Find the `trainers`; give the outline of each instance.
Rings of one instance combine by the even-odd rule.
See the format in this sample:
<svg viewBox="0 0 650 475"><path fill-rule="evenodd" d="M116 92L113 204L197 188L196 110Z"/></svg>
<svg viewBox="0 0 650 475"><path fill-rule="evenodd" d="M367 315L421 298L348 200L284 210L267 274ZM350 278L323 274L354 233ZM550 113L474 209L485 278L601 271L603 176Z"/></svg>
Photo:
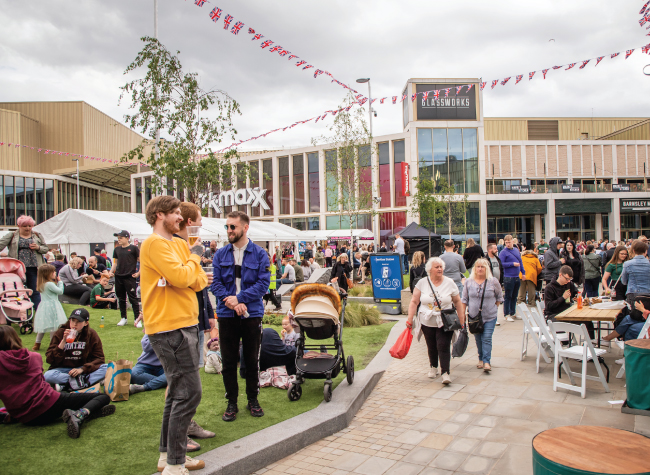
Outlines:
<svg viewBox="0 0 650 475"><path fill-rule="evenodd" d="M117 326L125 326L127 324L127 320L126 318L122 318L117 324Z"/></svg>
<svg viewBox="0 0 650 475"><path fill-rule="evenodd" d="M146 391L146 388L142 385L134 384L130 384L129 387L129 395L132 395L137 393Z"/></svg>
<svg viewBox="0 0 650 475"><path fill-rule="evenodd" d="M189 437L187 437L186 442L186 452L193 452L198 451L201 449L201 445L193 440Z"/></svg>
<svg viewBox="0 0 650 475"><path fill-rule="evenodd" d="M222 417L222 420L228 422L233 421L236 419L236 415L238 412L238 408L236 403L230 403L229 401L227 408Z"/></svg>
<svg viewBox="0 0 650 475"><path fill-rule="evenodd" d="M176 472L172 471L169 467L166 461L166 454L161 454L161 458L158 462L157 471L166 474L173 475L171 474L177 473L181 474L185 473L189 470L199 470L205 467L205 462L201 460L194 459L186 455L186 461L184 465L185 472L183 470Z"/></svg>
<svg viewBox="0 0 650 475"><path fill-rule="evenodd" d="M143 327L142 322L143 321L139 321L136 326L136 328L141 328Z"/></svg>
<svg viewBox="0 0 650 475"><path fill-rule="evenodd" d="M514 316L515 319L520 320L522 319L520 315L516 314Z"/></svg>
<svg viewBox="0 0 650 475"><path fill-rule="evenodd" d="M500 326L501 325L499 321L498 322L498 318L495 323L495 326Z"/></svg>
<svg viewBox="0 0 650 475"><path fill-rule="evenodd" d="M510 316L506 316L506 321L509 322L513 322L516 320L514 319Z"/></svg>
<svg viewBox="0 0 650 475"><path fill-rule="evenodd" d="M189 469L185 467L182 465L177 465L173 466L174 468L170 468L173 467L169 465L166 465L164 469L162 471L162 475L189 475ZM186 459L190 458L186 456Z"/></svg>
<svg viewBox="0 0 650 475"><path fill-rule="evenodd" d="M254 417L260 417L264 416L264 413L257 400L257 399L254 400L250 400L245 408L250 411L251 415Z"/></svg>
<svg viewBox="0 0 650 475"><path fill-rule="evenodd" d="M444 373L442 376L442 383L446 385L447 385L451 383L451 379L449 374L448 373Z"/></svg>
<svg viewBox="0 0 650 475"><path fill-rule="evenodd" d="M615 360L615 363L619 365L623 365L625 362L625 358L620 358L622 359Z"/></svg>
<svg viewBox="0 0 650 475"><path fill-rule="evenodd" d="M213 432L206 430L199 425L195 420L192 420L188 429L187 435L193 437L201 439L209 438L213 438L216 434Z"/></svg>
<svg viewBox="0 0 650 475"><path fill-rule="evenodd" d="M437 376L437 368L433 367L431 367L428 372L427 376L430 378L436 378Z"/></svg>
<svg viewBox="0 0 650 475"><path fill-rule="evenodd" d="M54 387L55 390L60 393L64 391L64 386L59 384L55 384Z"/></svg>

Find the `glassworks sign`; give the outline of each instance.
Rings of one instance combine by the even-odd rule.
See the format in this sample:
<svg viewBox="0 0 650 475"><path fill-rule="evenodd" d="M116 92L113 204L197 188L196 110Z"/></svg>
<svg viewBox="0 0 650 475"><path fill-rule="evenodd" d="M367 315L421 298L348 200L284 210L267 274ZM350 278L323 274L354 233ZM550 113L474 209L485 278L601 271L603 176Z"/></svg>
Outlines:
<svg viewBox="0 0 650 475"><path fill-rule="evenodd" d="M463 87L459 95L456 94L456 88L457 84L416 84L416 92L424 92L432 90L440 90L440 94L437 100L431 92L426 100L419 94L416 100L417 106L417 120L477 120L476 94L477 84L467 93L467 87ZM449 95L445 97L445 89L449 88Z"/></svg>

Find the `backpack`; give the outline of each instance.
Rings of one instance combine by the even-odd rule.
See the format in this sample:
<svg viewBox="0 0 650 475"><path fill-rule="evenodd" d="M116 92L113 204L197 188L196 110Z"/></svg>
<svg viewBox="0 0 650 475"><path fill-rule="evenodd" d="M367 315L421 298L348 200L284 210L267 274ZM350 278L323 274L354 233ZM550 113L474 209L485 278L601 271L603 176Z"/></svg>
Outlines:
<svg viewBox="0 0 650 475"><path fill-rule="evenodd" d="M421 279L426 276L426 270L425 268L421 268L422 272L421 275L416 275L415 271L415 269L413 273L414 275L413 286L414 288Z"/></svg>

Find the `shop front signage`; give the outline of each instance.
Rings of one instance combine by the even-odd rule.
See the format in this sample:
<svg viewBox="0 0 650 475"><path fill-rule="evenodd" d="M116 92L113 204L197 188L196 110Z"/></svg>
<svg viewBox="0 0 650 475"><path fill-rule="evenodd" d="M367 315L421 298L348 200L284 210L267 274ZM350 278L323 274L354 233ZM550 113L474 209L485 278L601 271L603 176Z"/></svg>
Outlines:
<svg viewBox="0 0 650 475"><path fill-rule="evenodd" d="M562 184L562 192L565 193L579 193L581 192L579 184Z"/></svg>
<svg viewBox="0 0 650 475"><path fill-rule="evenodd" d="M527 194L531 193L531 190L530 185L511 185L510 189L510 193L513 194Z"/></svg>
<svg viewBox="0 0 650 475"><path fill-rule="evenodd" d="M627 199L620 199L620 211L650 211L650 199L637 199L633 200Z"/></svg>
<svg viewBox="0 0 650 475"><path fill-rule="evenodd" d="M206 200L209 206L212 207L218 215L221 213L224 207L236 205L250 205L253 207L260 207L265 210L269 210L270 208L265 199L266 189L257 188L245 188L234 190L224 191L218 194L209 193Z"/></svg>
<svg viewBox="0 0 650 475"><path fill-rule="evenodd" d="M405 162L401 163L402 187L402 196L410 196L410 166Z"/></svg>
<svg viewBox="0 0 650 475"><path fill-rule="evenodd" d="M629 192L630 190L630 185L628 184L612 184L612 191L615 192Z"/></svg>
<svg viewBox="0 0 650 475"><path fill-rule="evenodd" d="M422 94L417 95L416 104L417 120L452 120L456 119L465 120L477 120L477 103L476 99L477 95L476 91L478 84L471 88L468 93L467 87L463 87L460 93L456 94L456 87L460 84L415 84L417 93L435 90L440 90L440 96L436 99L432 93L425 100ZM448 94L444 94L446 89L449 89Z"/></svg>

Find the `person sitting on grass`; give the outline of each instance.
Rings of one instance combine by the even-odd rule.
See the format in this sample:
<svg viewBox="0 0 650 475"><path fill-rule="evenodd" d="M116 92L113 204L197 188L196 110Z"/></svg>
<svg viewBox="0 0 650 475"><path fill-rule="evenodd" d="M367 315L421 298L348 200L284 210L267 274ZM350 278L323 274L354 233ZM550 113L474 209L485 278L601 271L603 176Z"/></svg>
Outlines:
<svg viewBox="0 0 650 475"><path fill-rule="evenodd" d="M116 310L117 308L117 300L115 296L107 296L104 289L109 285L109 273L102 273L100 277L99 282L92 290L90 296L90 307L97 309L104 309L108 308Z"/></svg>
<svg viewBox="0 0 650 475"><path fill-rule="evenodd" d="M71 314L67 322L58 329L53 335L48 349L46 353L46 361L50 364L50 368L44 375L45 381L55 386L57 390L68 389L70 377L76 378L81 375L87 375L88 381L85 382L90 386L104 380L107 368L105 361L101 339L95 330L89 327L89 312L84 308L76 308ZM73 331L75 335L72 342L67 342L68 337Z"/></svg>
<svg viewBox="0 0 650 475"><path fill-rule="evenodd" d="M145 333L141 340L142 352L135 365L132 370L131 381L129 388L129 394L131 395L146 391L150 391L165 388L167 387L167 379L161 363L151 345L149 340L149 336ZM192 452L200 450L201 446L189 437L202 438L210 438L215 437L215 433L205 430L196 422L192 418L187 433L187 451ZM138 328L138 323L143 322L143 315L141 311L134 325Z"/></svg>
<svg viewBox="0 0 650 475"><path fill-rule="evenodd" d="M296 375L296 347L286 345L282 340L275 329L271 328L265 328L262 332L259 360L259 371L264 371L272 367L285 366L288 375ZM246 378L246 365L243 357L243 353L240 348L240 377Z"/></svg>
<svg viewBox="0 0 650 475"><path fill-rule="evenodd" d="M300 337L299 333L295 331L295 320L293 320L292 316L285 316L282 320L282 325L281 338L284 344L289 347L296 347L296 340Z"/></svg>
<svg viewBox="0 0 650 475"><path fill-rule="evenodd" d="M115 406L110 404L109 395L94 393L57 393L45 380L43 374L43 365L41 355L23 348L22 342L12 327L3 325L0 330L0 399L4 404L11 420L34 426L45 425L56 421L61 417L67 424L67 433L72 438L78 438L80 434L80 427L90 416L107 416L115 413Z"/></svg>

